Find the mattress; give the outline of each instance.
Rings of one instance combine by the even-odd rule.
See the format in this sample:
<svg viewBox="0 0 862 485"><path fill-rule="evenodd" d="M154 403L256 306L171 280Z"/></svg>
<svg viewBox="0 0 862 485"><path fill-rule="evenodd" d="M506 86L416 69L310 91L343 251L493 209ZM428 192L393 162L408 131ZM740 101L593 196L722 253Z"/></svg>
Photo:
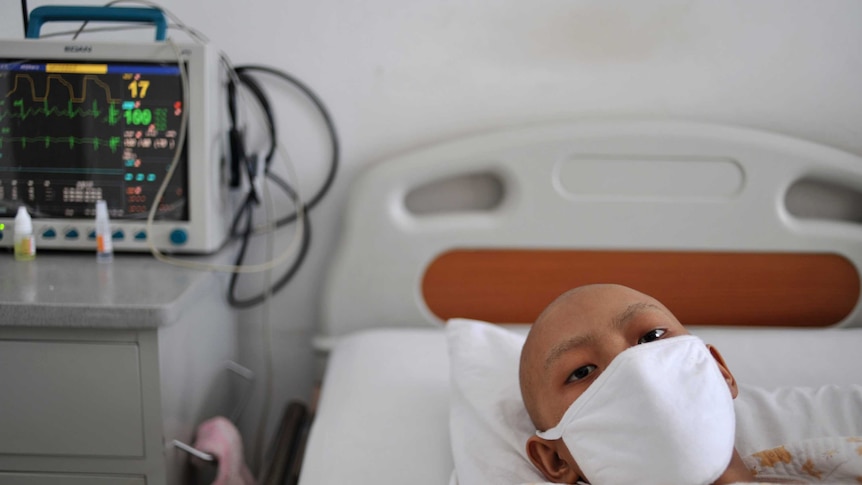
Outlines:
<svg viewBox="0 0 862 485"><path fill-rule="evenodd" d="M449 367L445 333L441 327L376 329L360 331L342 338L334 348L328 363L319 404L308 442L300 480L301 485L348 483L410 484L447 484L454 468L449 433ZM689 329L720 350L737 381L744 385L770 389L782 387L862 384L862 329L764 329L703 327Z"/></svg>
<svg viewBox="0 0 862 485"><path fill-rule="evenodd" d="M300 478L300 484L394 484L398 483L447 484L454 465L450 450L448 426L449 386L449 368L445 336L441 328L396 328L360 331L340 340L330 356L324 378L324 383L308 441Z"/></svg>

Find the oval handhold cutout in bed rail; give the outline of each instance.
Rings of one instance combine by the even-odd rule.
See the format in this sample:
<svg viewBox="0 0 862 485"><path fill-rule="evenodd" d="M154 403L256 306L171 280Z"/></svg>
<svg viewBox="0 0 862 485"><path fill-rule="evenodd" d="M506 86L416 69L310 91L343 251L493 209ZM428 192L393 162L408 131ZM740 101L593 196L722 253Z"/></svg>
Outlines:
<svg viewBox="0 0 862 485"><path fill-rule="evenodd" d="M811 253L664 252L656 251L520 250L493 249L465 249L450 251L440 255L427 268L421 285L424 299L430 311L443 320L456 317L471 318L498 323L531 323L548 303L568 289L589 283L616 283L635 288L663 302L684 325L765 326L822 327L839 323L855 309L860 293L860 277L852 262L837 254Z"/></svg>
<svg viewBox="0 0 862 485"><path fill-rule="evenodd" d="M813 177L806 177L796 182L788 188L784 200L786 208L790 214L801 219L833 221L858 224L862 222L862 192L842 183Z"/></svg>
<svg viewBox="0 0 862 485"><path fill-rule="evenodd" d="M432 181L412 188L405 194L404 203L406 210L415 216L437 215L448 213L460 213L472 211L490 211L495 209L501 204L504 194L504 184L499 175L488 172L472 172Z"/></svg>

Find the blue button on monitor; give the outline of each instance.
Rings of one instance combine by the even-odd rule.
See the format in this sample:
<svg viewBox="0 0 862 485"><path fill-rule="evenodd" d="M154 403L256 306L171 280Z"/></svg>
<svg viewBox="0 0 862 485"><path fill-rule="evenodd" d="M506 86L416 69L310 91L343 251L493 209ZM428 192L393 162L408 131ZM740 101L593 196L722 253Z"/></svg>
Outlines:
<svg viewBox="0 0 862 485"><path fill-rule="evenodd" d="M188 235L186 231L182 229L174 229L170 234L170 240L172 244L177 245L182 245L186 243L188 239Z"/></svg>
<svg viewBox="0 0 862 485"><path fill-rule="evenodd" d="M126 237L123 230L117 230L113 232L112 237L113 240L122 240Z"/></svg>
<svg viewBox="0 0 862 485"><path fill-rule="evenodd" d="M74 229L70 229L66 231L65 235L65 239L70 240L78 239L79 238L79 234L78 230Z"/></svg>
<svg viewBox="0 0 862 485"><path fill-rule="evenodd" d="M43 231L42 236L45 239L53 239L57 237L57 235L56 231L52 228L48 228Z"/></svg>
<svg viewBox="0 0 862 485"><path fill-rule="evenodd" d="M135 233L134 238L137 241L146 241L147 237L146 231L142 230Z"/></svg>
<svg viewBox="0 0 862 485"><path fill-rule="evenodd" d="M96 234L95 230L91 230L88 234L87 238L90 240L95 240L96 238Z"/></svg>

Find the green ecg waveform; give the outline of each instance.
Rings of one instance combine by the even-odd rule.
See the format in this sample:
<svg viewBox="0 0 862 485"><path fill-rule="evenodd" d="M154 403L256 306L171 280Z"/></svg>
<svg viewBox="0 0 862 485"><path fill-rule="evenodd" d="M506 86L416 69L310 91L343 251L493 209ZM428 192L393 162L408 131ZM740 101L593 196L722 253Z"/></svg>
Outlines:
<svg viewBox="0 0 862 485"><path fill-rule="evenodd" d="M112 153L116 153L122 141L121 137L110 137L106 139L94 137L87 137L81 138L72 136L62 137L40 136L38 137L0 137L0 149L4 149L4 144L9 143L20 143L24 149L29 144L40 144L47 149L54 145L67 145L70 150L75 148L76 145L90 145L95 152L104 147L110 149Z"/></svg>
<svg viewBox="0 0 862 485"><path fill-rule="evenodd" d="M12 105L14 109L10 110L3 110L6 101L0 101L0 122L7 118L12 119L18 118L24 120L34 116L39 116L48 117L52 116L67 117L71 119L78 117L87 117L100 118L104 112L95 99L88 108L80 107L76 107L72 101L68 101L66 107L56 106L50 106L47 100L38 105L27 106L23 99L13 100ZM120 111L114 102L108 105L106 117L101 120L106 122L111 126L115 125L119 119Z"/></svg>
<svg viewBox="0 0 862 485"><path fill-rule="evenodd" d="M91 117L106 122L112 126L118 122L121 112L118 105L122 100L112 98L110 86L106 84L97 77L89 75L83 77L81 84L81 96L75 96L74 86L67 80L60 75L48 75L44 96L37 95L34 81L30 75L19 74L14 77L13 87L0 102L0 121L7 119L19 119L23 120L35 116L49 117L54 116L71 118L82 117ZM107 111L100 107L98 100L93 100L88 108L82 106L87 97L87 89L90 84L95 84L104 94ZM59 82L61 92L64 88L68 94L69 98L65 106L48 104L51 98L51 88ZM24 98L12 99L12 105L11 109L6 106L6 101L14 94L20 91L24 93ZM26 103L25 98L29 96L31 101ZM29 89L22 85L29 84Z"/></svg>

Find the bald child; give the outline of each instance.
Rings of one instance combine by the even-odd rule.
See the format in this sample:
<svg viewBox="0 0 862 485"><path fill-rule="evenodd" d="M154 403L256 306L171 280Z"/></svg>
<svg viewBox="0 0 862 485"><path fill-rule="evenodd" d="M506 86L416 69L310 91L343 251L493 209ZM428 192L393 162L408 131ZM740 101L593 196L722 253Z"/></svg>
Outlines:
<svg viewBox="0 0 862 485"><path fill-rule="evenodd" d="M690 334L666 307L654 298L624 286L605 284L575 288L560 296L546 308L529 331L520 359L520 387L525 406L538 433L526 442L527 457L549 482L560 483L623 483L722 484L755 480L734 447L735 422L732 401L738 394L737 384L718 351Z"/></svg>

